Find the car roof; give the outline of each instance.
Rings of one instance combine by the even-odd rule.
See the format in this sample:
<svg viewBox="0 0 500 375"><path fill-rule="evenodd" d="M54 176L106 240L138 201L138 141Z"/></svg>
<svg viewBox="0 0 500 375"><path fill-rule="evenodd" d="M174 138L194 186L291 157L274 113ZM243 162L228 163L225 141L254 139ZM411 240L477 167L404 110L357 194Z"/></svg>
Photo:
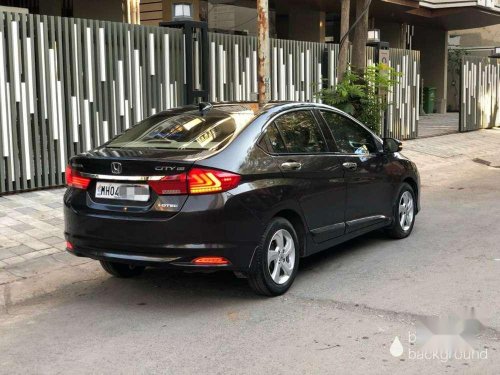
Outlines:
<svg viewBox="0 0 500 375"><path fill-rule="evenodd" d="M270 101L260 110L257 102L208 102L200 104L205 107L206 112L216 111L220 114L232 114L241 113L258 115L267 112L274 112L299 107L314 107L332 109L333 107L318 103L310 102L275 101ZM200 110L200 105L185 105L176 108L172 108L158 113L158 114L181 113ZM335 108L337 111L342 112L341 111Z"/></svg>
<svg viewBox="0 0 500 375"><path fill-rule="evenodd" d="M311 107L333 111L343 115L362 126L380 140L380 137L354 117L337 108L332 106L314 102L277 101L269 101L263 108L259 109L257 102L241 102L231 101L229 102L211 102L201 103L201 105L187 105L170 109L159 113L181 113L189 111L198 110L204 105L207 111L214 115L216 114L223 116L225 115L232 116L239 114L252 115L256 118L262 115L269 117L279 114L280 112L298 108L311 108Z"/></svg>

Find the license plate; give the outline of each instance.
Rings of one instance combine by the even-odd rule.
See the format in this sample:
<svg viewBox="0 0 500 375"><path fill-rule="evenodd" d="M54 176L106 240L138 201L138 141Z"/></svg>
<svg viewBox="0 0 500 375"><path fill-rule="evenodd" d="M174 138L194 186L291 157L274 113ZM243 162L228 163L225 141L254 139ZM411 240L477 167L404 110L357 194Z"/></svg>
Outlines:
<svg viewBox="0 0 500 375"><path fill-rule="evenodd" d="M133 201L140 201L144 202L149 200L149 186L144 184L117 183L101 182L97 182L96 186L95 197L102 199L128 200Z"/></svg>

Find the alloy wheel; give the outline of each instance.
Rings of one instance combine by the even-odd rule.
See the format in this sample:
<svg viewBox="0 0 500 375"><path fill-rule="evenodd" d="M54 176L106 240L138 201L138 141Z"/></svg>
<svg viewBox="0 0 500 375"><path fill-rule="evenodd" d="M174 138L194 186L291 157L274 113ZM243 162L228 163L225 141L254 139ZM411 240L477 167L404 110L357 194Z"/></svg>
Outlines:
<svg viewBox="0 0 500 375"><path fill-rule="evenodd" d="M405 191L401 196L399 204L399 219L401 227L404 231L409 230L412 224L414 217L414 206L412 194L408 191Z"/></svg>
<svg viewBox="0 0 500 375"><path fill-rule="evenodd" d="M294 269L296 253L295 250L295 244L292 236L286 229L279 229L273 236L270 242L268 250L268 260L267 264L269 273L272 279L276 284L281 285L286 283L292 275Z"/></svg>

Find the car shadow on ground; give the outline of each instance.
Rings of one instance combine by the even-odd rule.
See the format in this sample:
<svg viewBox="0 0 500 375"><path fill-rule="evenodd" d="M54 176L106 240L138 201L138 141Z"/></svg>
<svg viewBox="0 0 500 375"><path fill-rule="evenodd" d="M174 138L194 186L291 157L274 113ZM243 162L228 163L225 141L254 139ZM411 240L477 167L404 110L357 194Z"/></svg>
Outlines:
<svg viewBox="0 0 500 375"><path fill-rule="evenodd" d="M135 295L140 295L142 290L146 296L152 297L152 294L163 295L171 297L181 295L188 297L221 298L250 300L264 298L254 294L248 285L247 280L238 278L231 272L213 272L209 273L193 272L188 272L173 270L149 268L140 277L133 279L118 279L113 277L105 278L101 285L104 289L117 288L122 293L130 292ZM329 272L325 272L325 277L331 277L331 268L335 268L335 264L348 264L350 258L354 257L358 259L366 253L374 250L374 244L382 244L387 241L391 241L381 232L375 231L349 241L308 257L301 259L298 276L294 283L307 283L309 274L321 272L322 267L328 268Z"/></svg>
<svg viewBox="0 0 500 375"><path fill-rule="evenodd" d="M152 313L163 309L181 315L183 311L202 308L207 309L226 307L230 308L245 302L266 301L266 297L256 295L250 288L246 279L237 278L232 272L192 273L175 270L148 268L140 277L129 279L120 279L109 275L99 268L98 263L93 261L87 264L93 270L92 277L67 284L52 293L27 301L23 305L33 306L50 301L70 306L74 304L98 304L105 310L122 311L126 308L143 308ZM346 267L382 247L387 242L392 242L381 232L374 231L306 258L301 258L299 272L291 291L296 287L309 289L308 282L318 282L318 277L332 278L332 271Z"/></svg>

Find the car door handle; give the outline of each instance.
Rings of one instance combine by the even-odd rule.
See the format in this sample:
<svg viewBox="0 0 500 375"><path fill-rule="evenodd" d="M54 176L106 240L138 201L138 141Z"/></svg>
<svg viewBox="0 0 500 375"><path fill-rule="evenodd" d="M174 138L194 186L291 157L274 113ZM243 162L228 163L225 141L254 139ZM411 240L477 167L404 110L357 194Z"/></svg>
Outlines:
<svg viewBox="0 0 500 375"><path fill-rule="evenodd" d="M345 162L341 165L346 169L354 171L356 170L358 166L357 163L353 162Z"/></svg>
<svg viewBox="0 0 500 375"><path fill-rule="evenodd" d="M303 165L299 162L285 162L281 164L281 167L285 170L300 170L302 166Z"/></svg>

